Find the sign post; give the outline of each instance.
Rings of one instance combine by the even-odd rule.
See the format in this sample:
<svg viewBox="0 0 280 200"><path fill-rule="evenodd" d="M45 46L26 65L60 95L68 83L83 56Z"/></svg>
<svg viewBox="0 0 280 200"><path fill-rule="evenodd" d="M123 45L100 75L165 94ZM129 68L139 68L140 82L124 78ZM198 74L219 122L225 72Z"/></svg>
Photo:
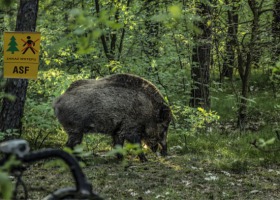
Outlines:
<svg viewBox="0 0 280 200"><path fill-rule="evenodd" d="M37 78L39 62L40 40L40 32L4 32L4 77L7 78L35 79Z"/></svg>

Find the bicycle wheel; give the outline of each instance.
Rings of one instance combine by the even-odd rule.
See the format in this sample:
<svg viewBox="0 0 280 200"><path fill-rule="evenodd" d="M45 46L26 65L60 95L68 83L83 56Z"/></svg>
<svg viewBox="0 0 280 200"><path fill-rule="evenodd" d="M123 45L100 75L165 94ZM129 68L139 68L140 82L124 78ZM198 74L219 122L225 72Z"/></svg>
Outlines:
<svg viewBox="0 0 280 200"><path fill-rule="evenodd" d="M83 194L75 189L76 188L64 188L60 189L42 199L45 200L64 200L69 199L69 200L73 199L90 200L104 200L96 194L92 193L85 193Z"/></svg>

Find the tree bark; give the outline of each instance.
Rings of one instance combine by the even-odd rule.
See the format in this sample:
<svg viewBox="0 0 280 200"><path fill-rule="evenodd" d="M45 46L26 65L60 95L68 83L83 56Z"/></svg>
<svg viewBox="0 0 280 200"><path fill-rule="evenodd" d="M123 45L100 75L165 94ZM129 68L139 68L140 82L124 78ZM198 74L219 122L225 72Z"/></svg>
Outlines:
<svg viewBox="0 0 280 200"><path fill-rule="evenodd" d="M104 50L104 52L106 56L109 61L114 59L113 55L111 55L108 47L105 34L102 34L100 38L101 38L102 45ZM100 9L99 0L95 0L95 8L98 15L100 14Z"/></svg>
<svg viewBox="0 0 280 200"><path fill-rule="evenodd" d="M274 10L273 15L272 30L273 44L274 48L273 49L272 60L274 63L278 61L280 54L280 0L275 0L274 3Z"/></svg>
<svg viewBox="0 0 280 200"><path fill-rule="evenodd" d="M192 62L191 75L193 83L192 84L190 104L191 107L202 107L206 109L210 108L209 86L210 70L211 58L210 54L211 48L211 27L208 23L211 13L210 5L203 3L198 3L197 7L199 15L203 18L201 22L197 25L200 29L202 33L194 37L195 45L193 49Z"/></svg>
<svg viewBox="0 0 280 200"><path fill-rule="evenodd" d="M122 51L125 34L125 24L123 28L122 27L121 35L118 40L117 30L114 30L110 33L105 33L101 35L101 40L104 52L106 57L107 57L108 61L109 62L117 60L119 60L121 56L121 51ZM112 3L115 4L116 8L116 11L114 17L115 22L118 23L120 22L120 14L121 10L118 6L118 5L122 1L118 0L117 3L115 2ZM97 15L101 14L100 13L100 4L99 0L95 0L95 7ZM126 7L127 5L127 9L130 6L131 0L127 0ZM118 56L116 56L116 48L118 51ZM119 39L119 47L117 47L117 43ZM110 71L111 73L111 69L109 69Z"/></svg>
<svg viewBox="0 0 280 200"><path fill-rule="evenodd" d="M4 18L5 14L4 9L3 11L0 7L0 40L3 41L3 34L5 30L5 25L4 20L5 22ZM0 52L3 52L3 47L1 44L0 48ZM0 93L1 91L1 82L3 81L0 81ZM0 72L0 78L2 78L2 74ZM2 65L2 62L0 62L0 65Z"/></svg>
<svg viewBox="0 0 280 200"><path fill-rule="evenodd" d="M238 114L238 125L242 131L243 130L244 130L247 123L247 111L248 93L249 83L250 79L252 62L253 62L257 46L256 43L258 39L259 31L259 22L261 13L261 4L259 7L256 1L257 0L248 0L248 3L251 10L253 14L253 18L251 28L251 36L249 44L247 45L247 49L242 53L239 49L238 58L239 62L238 65L238 69L239 73L242 83L242 90L240 104ZM246 56L246 61L244 61L243 57L244 53Z"/></svg>
<svg viewBox="0 0 280 200"><path fill-rule="evenodd" d="M228 17L228 28L227 33L225 58L221 75L221 81L225 77L232 79L234 66L235 56L235 50L237 37L238 27L238 13L237 13L239 6L236 4L240 1L236 0L231 0L231 3L230 1L226 0L225 3L231 7L231 9L227 11Z"/></svg>
<svg viewBox="0 0 280 200"><path fill-rule="evenodd" d="M15 96L14 102L6 98L3 99L2 106L0 114L0 132L4 132L8 130L19 130L20 133L22 127L21 120L23 115L24 105L26 97L26 93L28 84L28 79L7 79L5 86L4 92ZM18 11L17 18L16 27L15 31L29 31L34 32L36 27L36 21L37 17L38 7L39 0L20 0L19 10Z"/></svg>
<svg viewBox="0 0 280 200"><path fill-rule="evenodd" d="M148 0L145 2L146 12L146 17L145 24L146 28L147 36L145 44L145 52L148 57L150 57L154 58L158 57L159 51L158 47L159 35L159 31L160 23L158 22L153 22L151 19L152 16L158 13L158 4L159 2L152 0Z"/></svg>
<svg viewBox="0 0 280 200"><path fill-rule="evenodd" d="M4 10L0 9L0 29L1 39L2 41L2 36L5 29L4 18L5 13Z"/></svg>

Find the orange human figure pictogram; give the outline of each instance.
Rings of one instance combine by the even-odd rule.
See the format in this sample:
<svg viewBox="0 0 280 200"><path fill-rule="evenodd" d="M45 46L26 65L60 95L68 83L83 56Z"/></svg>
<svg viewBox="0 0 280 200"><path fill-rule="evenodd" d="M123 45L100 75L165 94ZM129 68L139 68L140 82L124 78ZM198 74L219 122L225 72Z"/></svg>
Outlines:
<svg viewBox="0 0 280 200"><path fill-rule="evenodd" d="M22 39L21 39L24 43L23 47L24 46L28 45L27 46L27 48L26 46L23 50L22 48L23 53L21 54L25 54L28 49L30 49L33 53L34 55L36 51L37 53L38 51L32 46L35 46L35 43L40 39L38 39L34 41L32 41L30 36L27 36L27 41L25 41Z"/></svg>

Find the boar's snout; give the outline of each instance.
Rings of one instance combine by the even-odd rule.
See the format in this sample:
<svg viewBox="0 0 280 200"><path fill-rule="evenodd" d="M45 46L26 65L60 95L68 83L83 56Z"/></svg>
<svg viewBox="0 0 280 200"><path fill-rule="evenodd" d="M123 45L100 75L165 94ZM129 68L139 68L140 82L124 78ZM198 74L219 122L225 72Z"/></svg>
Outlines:
<svg viewBox="0 0 280 200"><path fill-rule="evenodd" d="M156 153L160 148L160 152L161 156L167 156L167 146L166 142L159 142L161 143L151 144L151 143L148 145L153 152Z"/></svg>

